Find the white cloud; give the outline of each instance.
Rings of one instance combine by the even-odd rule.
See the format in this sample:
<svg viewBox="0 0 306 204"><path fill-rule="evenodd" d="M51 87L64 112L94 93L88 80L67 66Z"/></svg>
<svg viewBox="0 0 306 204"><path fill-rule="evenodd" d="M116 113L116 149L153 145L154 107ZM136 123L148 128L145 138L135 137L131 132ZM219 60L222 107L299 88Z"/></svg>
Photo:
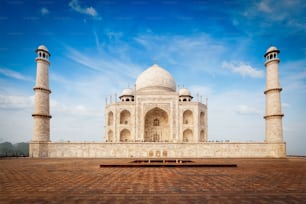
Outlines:
<svg viewBox="0 0 306 204"><path fill-rule="evenodd" d="M301 96L304 96L306 92L306 60L298 60L300 61L295 61L287 62L280 64L280 74L281 72L280 78L281 82L281 86L283 86L285 92L289 93L295 93Z"/></svg>
<svg viewBox="0 0 306 204"><path fill-rule="evenodd" d="M284 69L293 67L294 66L305 67L304 70L298 71L300 72L292 73L290 72L288 76L286 77L292 81L302 81L306 79L306 59L304 62L300 63L290 63L286 65L285 63L284 67L283 65Z"/></svg>
<svg viewBox="0 0 306 204"><path fill-rule="evenodd" d="M271 13L272 11L270 5L269 6L267 1L262 1L260 2L259 2L257 6L258 6L258 10L268 13Z"/></svg>
<svg viewBox="0 0 306 204"><path fill-rule="evenodd" d="M32 96L23 96L5 95L0 95L0 108L5 109L23 109L32 108L34 103L34 97Z"/></svg>
<svg viewBox="0 0 306 204"><path fill-rule="evenodd" d="M91 15L92 16L96 16L97 14L96 10L92 7L87 7L89 8L85 8L85 13Z"/></svg>
<svg viewBox="0 0 306 204"><path fill-rule="evenodd" d="M202 99L203 103L205 101L206 97L208 97L213 94L211 93L213 92L211 87L209 86L193 85L191 85L190 88L191 93L195 98L196 94L199 94L201 97L202 95Z"/></svg>
<svg viewBox="0 0 306 204"><path fill-rule="evenodd" d="M265 108L264 107L264 95L262 90L233 90L226 92L217 92L213 94L209 97L208 106L208 114L209 134L208 136L210 140L225 140L227 139L231 141L264 141L264 121L263 117Z"/></svg>
<svg viewBox="0 0 306 204"><path fill-rule="evenodd" d="M238 105L236 109L237 112L241 114L257 114L261 113L261 111L253 107L247 106L249 105Z"/></svg>
<svg viewBox="0 0 306 204"><path fill-rule="evenodd" d="M40 9L40 12L42 16L49 14L49 10L46 8L44 7Z"/></svg>
<svg viewBox="0 0 306 204"><path fill-rule="evenodd" d="M242 77L248 76L252 78L260 78L264 77L264 73L262 70L258 70L254 68L250 65L246 64L242 62L226 62L226 61L222 63L222 68L225 68L230 70L231 72L241 74L239 75L244 76Z"/></svg>
<svg viewBox="0 0 306 204"><path fill-rule="evenodd" d="M98 14L96 10L92 7L91 6L89 7L81 7L79 1L77 0L72 0L69 4L70 7L74 10L80 13L89 15L94 17L98 16Z"/></svg>
<svg viewBox="0 0 306 204"><path fill-rule="evenodd" d="M20 80L29 81L34 81L29 77L27 77L19 73L9 69L4 68L0 68L0 74L4 75L8 77Z"/></svg>
<svg viewBox="0 0 306 204"><path fill-rule="evenodd" d="M99 111L94 109L89 109L86 105L76 104L78 105L73 104L65 104L61 103L54 99L52 100L50 100L50 107L53 113L55 113L61 115L65 114L65 115L69 114L68 115L76 117L83 116L100 116L100 115ZM71 103L73 101L69 102ZM81 123L81 120L80 121Z"/></svg>
<svg viewBox="0 0 306 204"><path fill-rule="evenodd" d="M236 29L248 35L249 39L257 39L258 36L260 40L264 36L270 36L269 39L272 40L270 43L274 43L275 38L271 36L271 32L276 32L279 39L286 39L290 36L295 36L299 38L305 34L306 29L304 16L305 16L305 0L278 0L277 2L270 0L263 0L261 1L245 1L245 4L240 2L242 10L237 9L235 12L230 13L232 19L236 19L235 20L233 25L237 28ZM293 47L289 45L288 49Z"/></svg>
<svg viewBox="0 0 306 204"><path fill-rule="evenodd" d="M290 104L283 102L282 104L282 108L289 108L290 106Z"/></svg>

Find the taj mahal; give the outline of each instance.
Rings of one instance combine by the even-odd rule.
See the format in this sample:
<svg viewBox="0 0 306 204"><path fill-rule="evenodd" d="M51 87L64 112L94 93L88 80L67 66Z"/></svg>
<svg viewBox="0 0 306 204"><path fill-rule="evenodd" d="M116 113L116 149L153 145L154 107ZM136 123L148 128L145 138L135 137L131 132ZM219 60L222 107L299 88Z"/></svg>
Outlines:
<svg viewBox="0 0 306 204"><path fill-rule="evenodd" d="M130 88L124 89L119 98L120 102L113 103L106 106L106 123L105 135L107 135L107 142L131 142L135 141L142 142L207 142L207 106L199 102L193 102L192 97L188 89L182 88L176 93L176 82L169 72L155 64L146 70L136 79L135 90Z"/></svg>
<svg viewBox="0 0 306 204"><path fill-rule="evenodd" d="M138 77L133 88L125 88L118 98L106 100L105 111L105 130L104 135L105 141L97 142L52 142L50 136L50 107L49 96L51 92L49 84L50 51L42 44L36 51L37 55L36 60L37 66L36 83L34 87L35 97L33 117L34 121L34 128L32 140L30 144L30 157L60 158L64 157L71 158L138 158L279 158L286 157L286 145L283 140L282 121L281 98L280 94L282 90L279 80L278 67L280 60L278 56L280 52L275 46L269 47L264 55L266 71L266 88L264 92L266 100L265 121L265 140L257 142L208 142L208 105L202 103L202 99L194 100L189 90L183 87L177 90L176 82L172 75L164 68L155 64L143 71Z"/></svg>

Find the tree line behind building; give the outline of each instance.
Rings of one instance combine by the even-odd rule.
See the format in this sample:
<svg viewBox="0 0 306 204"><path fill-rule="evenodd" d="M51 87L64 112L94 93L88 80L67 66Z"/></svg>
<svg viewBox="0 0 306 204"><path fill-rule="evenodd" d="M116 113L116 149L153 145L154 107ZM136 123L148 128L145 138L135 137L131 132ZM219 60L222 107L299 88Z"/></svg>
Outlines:
<svg viewBox="0 0 306 204"><path fill-rule="evenodd" d="M4 143L0 143L0 157L28 157L29 155L29 143L24 143L24 142L13 144L9 142L2 142Z"/></svg>

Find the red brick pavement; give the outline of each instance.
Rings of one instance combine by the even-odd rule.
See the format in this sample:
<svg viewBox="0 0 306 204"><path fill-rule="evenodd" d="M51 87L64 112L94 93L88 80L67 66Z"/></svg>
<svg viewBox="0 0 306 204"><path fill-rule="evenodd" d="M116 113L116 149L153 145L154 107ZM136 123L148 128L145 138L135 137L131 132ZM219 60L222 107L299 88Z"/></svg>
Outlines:
<svg viewBox="0 0 306 204"><path fill-rule="evenodd" d="M188 168L170 167L140 168L131 167L117 168L119 167L103 168L98 167L103 163L126 163L127 160L81 159L4 159L0 160L0 203L128 203L254 203L306 203L306 157L278 159L213 159L193 160L198 163L234 163L239 166L235 168L218 168L192 167Z"/></svg>

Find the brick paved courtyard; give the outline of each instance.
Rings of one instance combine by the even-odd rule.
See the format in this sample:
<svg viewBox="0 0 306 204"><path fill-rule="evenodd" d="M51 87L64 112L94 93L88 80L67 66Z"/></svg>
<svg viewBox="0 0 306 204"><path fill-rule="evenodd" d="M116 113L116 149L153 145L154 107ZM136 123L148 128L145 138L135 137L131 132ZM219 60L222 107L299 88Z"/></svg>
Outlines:
<svg viewBox="0 0 306 204"><path fill-rule="evenodd" d="M306 157L292 157L285 159L219 159L193 160L197 163L234 163L239 166L234 168L226 167L190 167L185 168L179 167L121 167L100 168L99 164L118 163L126 163L127 160L81 159L31 159L27 158L13 159L0 159L0 203L159 203L280 203L306 203Z"/></svg>

